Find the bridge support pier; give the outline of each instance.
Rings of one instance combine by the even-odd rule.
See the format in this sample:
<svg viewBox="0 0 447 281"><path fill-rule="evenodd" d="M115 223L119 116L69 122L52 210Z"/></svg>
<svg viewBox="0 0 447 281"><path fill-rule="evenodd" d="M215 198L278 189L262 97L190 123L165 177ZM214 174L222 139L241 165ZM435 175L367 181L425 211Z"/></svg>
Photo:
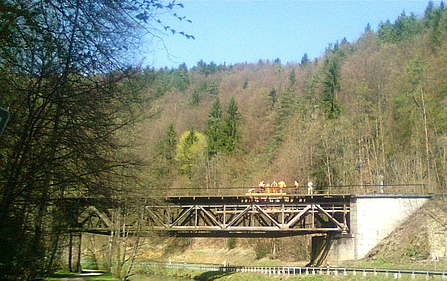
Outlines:
<svg viewBox="0 0 447 281"><path fill-rule="evenodd" d="M312 237L311 260L306 266L307 267L320 267L326 259L333 243L336 234L330 233L326 234L328 235L322 236L314 236Z"/></svg>
<svg viewBox="0 0 447 281"><path fill-rule="evenodd" d="M359 196L351 197L350 212L350 230L349 234L337 234L334 238L332 249L328 256L328 261L336 266L338 262L350 260L359 260L365 258L372 249L404 222L414 213L418 211L430 198L429 196L405 195L407 196L391 195L372 195L368 196Z"/></svg>

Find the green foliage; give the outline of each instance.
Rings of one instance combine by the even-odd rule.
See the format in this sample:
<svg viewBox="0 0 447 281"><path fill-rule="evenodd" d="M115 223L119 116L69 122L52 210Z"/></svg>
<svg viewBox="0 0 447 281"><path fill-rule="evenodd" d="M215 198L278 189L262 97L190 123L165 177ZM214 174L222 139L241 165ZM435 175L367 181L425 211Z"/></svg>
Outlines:
<svg viewBox="0 0 447 281"><path fill-rule="evenodd" d="M200 96L198 91L197 90L193 92L190 98L189 103L192 106L199 106L200 104Z"/></svg>
<svg viewBox="0 0 447 281"><path fill-rule="evenodd" d="M306 66L309 62L310 61L306 52L301 59L300 65L302 66Z"/></svg>
<svg viewBox="0 0 447 281"><path fill-rule="evenodd" d="M243 88L244 90L248 88L248 83L249 83L248 79L245 79L244 81Z"/></svg>
<svg viewBox="0 0 447 281"><path fill-rule="evenodd" d="M271 252L271 242L265 239L257 239L257 240L254 246L255 247L254 251L255 250L256 259L258 259L258 260L268 256Z"/></svg>
<svg viewBox="0 0 447 281"><path fill-rule="evenodd" d="M231 99L225 117L223 117L222 107L220 103L220 100L217 96L208 117L206 124L208 128L205 132L208 139L208 153L211 155L215 155L219 152L230 153L234 151L236 143L238 139L238 126L240 118L240 115L238 111L238 106L234 98Z"/></svg>
<svg viewBox="0 0 447 281"><path fill-rule="evenodd" d="M225 139L224 124L222 118L222 108L220 102L220 98L216 97L211 110L208 118L206 122L208 128L205 133L208 138L208 153L212 155L216 154L218 151L222 150L222 148L225 144Z"/></svg>
<svg viewBox="0 0 447 281"><path fill-rule="evenodd" d="M172 82L173 86L183 92L188 88L190 83L188 75L188 71L187 67L185 63L183 63L175 70L173 72L172 77L173 75Z"/></svg>
<svg viewBox="0 0 447 281"><path fill-rule="evenodd" d="M388 19L385 23L380 23L378 32L379 38L382 42L394 43L398 43L409 39L413 37L421 31L422 27L421 23L413 13L408 17L404 11L396 20L393 25Z"/></svg>
<svg viewBox="0 0 447 281"><path fill-rule="evenodd" d="M324 62L323 73L322 81L323 87L321 94L321 106L323 111L328 119L332 119L336 118L340 115L341 111L341 106L337 99L337 93L340 89L341 85L340 70L340 64L337 56L331 56L330 58L326 58Z"/></svg>
<svg viewBox="0 0 447 281"><path fill-rule="evenodd" d="M278 100L277 93L276 89L274 88L272 88L269 93L269 95L271 102L271 109L274 109L277 101Z"/></svg>
<svg viewBox="0 0 447 281"><path fill-rule="evenodd" d="M230 100L227 111L227 115L225 118L225 122L226 128L225 126L226 139L225 144L226 142L226 147L225 151L230 153L234 151L235 149L236 144L239 138L239 133L238 126L240 122L241 116L239 112L238 111L238 106L233 96Z"/></svg>
<svg viewBox="0 0 447 281"><path fill-rule="evenodd" d="M289 80L289 87L293 87L295 85L296 81L295 69L292 69L291 73L290 71Z"/></svg>
<svg viewBox="0 0 447 281"><path fill-rule="evenodd" d="M219 93L219 89L218 87L217 80L215 77L207 86L206 91L212 96L213 96L217 97Z"/></svg>
<svg viewBox="0 0 447 281"><path fill-rule="evenodd" d="M170 160L174 159L175 151L177 143L176 138L177 140L177 134L173 123L172 123L168 126L165 137L161 142L158 148L158 150L159 154L163 156L166 160Z"/></svg>
<svg viewBox="0 0 447 281"><path fill-rule="evenodd" d="M213 74L218 71L218 69L217 65L213 62L212 62L208 64L202 60L200 60L197 64L197 66L193 69L197 72L201 74L205 74L207 76L211 74Z"/></svg>
<svg viewBox="0 0 447 281"><path fill-rule="evenodd" d="M231 237L227 239L227 248L230 249L230 250L235 248L237 244L237 239L235 237Z"/></svg>
<svg viewBox="0 0 447 281"><path fill-rule="evenodd" d="M156 157L152 164L152 168L156 178L151 179L158 182L162 182L166 184L169 184L175 169L175 161L177 142L177 135L173 122L168 127L164 136L157 145Z"/></svg>
<svg viewBox="0 0 447 281"><path fill-rule="evenodd" d="M425 16L423 21L425 26L428 30L430 37L430 43L433 51L441 45L443 33L447 32L447 24L446 20L447 16L447 8L443 5L438 6L440 7L435 7L434 2L430 1L425 11Z"/></svg>
<svg viewBox="0 0 447 281"><path fill-rule="evenodd" d="M181 174L186 176L190 179L193 177L195 169L198 167L199 163L205 162L206 156L207 142L205 136L192 128L188 131L184 132L181 136L178 144L177 144L175 161L176 160Z"/></svg>

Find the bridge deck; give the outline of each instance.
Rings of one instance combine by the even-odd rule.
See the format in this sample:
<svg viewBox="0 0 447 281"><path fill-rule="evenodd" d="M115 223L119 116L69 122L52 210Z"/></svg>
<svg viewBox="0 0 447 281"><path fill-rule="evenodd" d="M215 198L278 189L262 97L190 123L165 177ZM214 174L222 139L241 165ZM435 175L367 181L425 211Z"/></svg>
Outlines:
<svg viewBox="0 0 447 281"><path fill-rule="evenodd" d="M187 196L171 196L165 197L165 200L170 203L177 204L190 204L227 203L225 204L234 203L243 203L250 202L265 203L265 204L277 202L290 203L336 203L349 202L352 195L342 194L317 194L313 195L301 194L275 193L258 193L254 192L252 193L247 193L240 195L229 195L211 196L207 195Z"/></svg>

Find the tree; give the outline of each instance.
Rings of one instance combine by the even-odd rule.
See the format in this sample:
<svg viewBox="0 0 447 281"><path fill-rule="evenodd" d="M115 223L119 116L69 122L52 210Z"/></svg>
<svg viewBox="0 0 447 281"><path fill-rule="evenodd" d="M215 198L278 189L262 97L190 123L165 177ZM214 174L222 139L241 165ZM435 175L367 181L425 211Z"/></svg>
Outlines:
<svg viewBox="0 0 447 281"><path fill-rule="evenodd" d="M340 88L340 76L339 72L340 66L339 62L336 56L331 57L333 58L326 58L324 65L322 82L323 84L323 88L321 94L321 98L322 108L328 118L331 119L335 118L339 115L341 110L340 105L337 100L337 93Z"/></svg>
<svg viewBox="0 0 447 281"><path fill-rule="evenodd" d="M155 39L161 37L167 25L154 21L159 13L179 8L182 4L173 2L164 4L159 1L93 1L57 0L35 1L3 1L0 5L0 79L2 86L0 104L10 109L12 117L0 145L4 161L0 173L0 274L3 279L34 279L36 275L54 271L58 246L63 233L70 226L62 219L65 214L54 202L67 196L93 196L106 200L132 178L132 167L138 164L136 158L122 149L130 145L131 137L122 138L122 130L138 121L138 107L134 105L142 100L139 92L128 83L138 71L130 65L136 60L133 56L144 34Z"/></svg>
<svg viewBox="0 0 447 281"><path fill-rule="evenodd" d="M176 88L183 92L188 88L190 82L189 80L188 73L188 69L185 63L182 63L173 73L173 83Z"/></svg>
<svg viewBox="0 0 447 281"><path fill-rule="evenodd" d="M239 136L238 126L240 118L240 114L238 111L238 107L237 103L234 98L233 96L230 100L227 111L227 115L225 118L226 127L225 129L226 133L226 137L227 139L225 143L226 144L226 148L225 150L230 153L234 151L237 140Z"/></svg>
<svg viewBox="0 0 447 281"><path fill-rule="evenodd" d="M296 81L295 69L292 69L291 73L290 71L289 80L289 87L293 87L295 85Z"/></svg>
<svg viewBox="0 0 447 281"><path fill-rule="evenodd" d="M176 150L176 160L181 174L186 175L190 180L194 175L194 171L198 168L199 164L205 162L206 154L206 150L207 144L205 136L192 128L188 131L184 132L181 136L178 144Z"/></svg>
<svg viewBox="0 0 447 281"><path fill-rule="evenodd" d="M371 34L373 32L372 29L370 22L369 24L368 22L367 27L366 25L364 32L365 30L365 34Z"/></svg>
<svg viewBox="0 0 447 281"><path fill-rule="evenodd" d="M442 41L442 35L445 30L442 26L442 16L445 11L441 4L440 8L436 8L433 1L430 1L425 11L424 18L424 25L429 30L430 40L432 47L433 52L437 47L439 47Z"/></svg>
<svg viewBox="0 0 447 281"><path fill-rule="evenodd" d="M189 103L192 106L199 106L200 104L200 98L199 91L197 90L195 90L192 94L190 98Z"/></svg>
<svg viewBox="0 0 447 281"><path fill-rule="evenodd" d="M223 111L222 113L222 108L219 97L216 97L209 114L208 118L206 122L208 128L205 133L208 139L208 152L210 155L214 155L218 152L223 150L224 145L225 134L224 127L224 123L222 117Z"/></svg>
<svg viewBox="0 0 447 281"><path fill-rule="evenodd" d="M213 96L217 97L219 93L219 90L216 78L214 78L209 84L207 88L208 93L212 96Z"/></svg>
<svg viewBox="0 0 447 281"><path fill-rule="evenodd" d="M300 65L304 66L308 64L307 63L309 62L309 59L307 53L305 53L301 59L301 61Z"/></svg>
<svg viewBox="0 0 447 281"><path fill-rule="evenodd" d="M379 28L379 37L383 42L396 43L408 40L408 39L417 34L418 34L421 29L421 25L417 18L414 14L407 16L405 12L402 12L400 16L397 19L393 25L388 19L385 23L380 23Z"/></svg>
<svg viewBox="0 0 447 281"><path fill-rule="evenodd" d="M272 103L271 108L272 109L274 109L276 103L278 99L277 96L277 92L275 88L272 88L270 91L269 96Z"/></svg>

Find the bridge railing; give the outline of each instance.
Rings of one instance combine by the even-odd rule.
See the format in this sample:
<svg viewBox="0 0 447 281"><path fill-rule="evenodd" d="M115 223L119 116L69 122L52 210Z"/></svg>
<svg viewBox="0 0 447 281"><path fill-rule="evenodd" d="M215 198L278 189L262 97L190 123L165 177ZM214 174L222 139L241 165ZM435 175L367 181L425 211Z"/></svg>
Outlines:
<svg viewBox="0 0 447 281"><path fill-rule="evenodd" d="M246 196L251 194L255 195L260 193L279 196L284 195L307 195L311 192L305 187L301 187L297 189L293 187L288 187L281 189L277 188L275 192L272 188L269 193L267 193L256 186L243 186L241 187L225 187L215 188L197 187L191 188L187 187L181 188L177 188L161 189L157 190L157 194L161 196ZM346 194L359 195L422 195L433 194L435 191L430 190L423 184L402 184L400 185L361 185L339 186L332 186L324 187L314 186L312 194L317 195L333 194L340 195Z"/></svg>
<svg viewBox="0 0 447 281"><path fill-rule="evenodd" d="M264 274L269 275L297 275L314 276L318 275L347 276L359 276L363 278L374 277L378 278L409 279L407 278L414 279L417 277L425 277L426 280L430 279L441 280L447 280L447 272L438 270L414 270L392 269L368 268L329 267L312 267L290 266L236 266L209 264L177 263L172 263L150 262L146 263L142 262L139 266L152 267L161 267L179 269L187 268L192 270L207 271L235 272Z"/></svg>

